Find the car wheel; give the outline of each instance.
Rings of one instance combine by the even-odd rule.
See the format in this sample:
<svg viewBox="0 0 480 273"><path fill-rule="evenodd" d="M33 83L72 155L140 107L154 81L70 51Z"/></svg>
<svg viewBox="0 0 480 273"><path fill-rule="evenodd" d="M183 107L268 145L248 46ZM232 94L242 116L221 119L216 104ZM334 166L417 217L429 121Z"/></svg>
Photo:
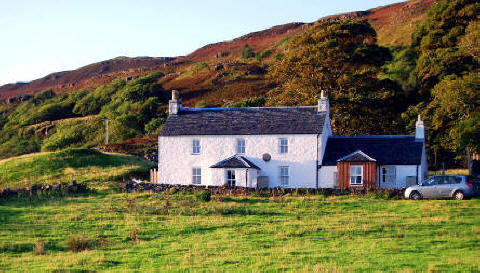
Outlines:
<svg viewBox="0 0 480 273"><path fill-rule="evenodd" d="M410 199L415 200L421 200L422 198L421 194L419 192L415 191L410 194Z"/></svg>
<svg viewBox="0 0 480 273"><path fill-rule="evenodd" d="M464 200L465 198L464 193L461 191L456 191L453 196L454 199L459 200Z"/></svg>

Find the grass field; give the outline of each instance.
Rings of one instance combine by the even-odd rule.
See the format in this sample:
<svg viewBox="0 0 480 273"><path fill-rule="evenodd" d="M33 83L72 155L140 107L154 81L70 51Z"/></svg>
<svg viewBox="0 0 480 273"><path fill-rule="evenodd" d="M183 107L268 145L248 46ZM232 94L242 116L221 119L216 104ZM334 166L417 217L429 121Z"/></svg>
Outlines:
<svg viewBox="0 0 480 273"><path fill-rule="evenodd" d="M446 271L480 271L480 199L464 201L443 200L421 201L375 199L367 197L288 196L276 199L257 197L214 197L209 203L197 200L193 194L178 193L170 195L160 194L96 194L87 196L45 199L0 201L0 271L68 271L72 270L129 271L271 271L288 270L308 272L339 271ZM71 236L79 236L89 242L88 250L74 253L68 249L67 242ZM33 249L38 238L43 239L45 254L35 256Z"/></svg>
<svg viewBox="0 0 480 273"><path fill-rule="evenodd" d="M110 182L120 181L124 178L135 176L143 176L148 175L150 169L156 165L133 156L117 154L109 154L101 153L95 150L87 149L71 149L58 152L27 155L0 161L0 188L19 188L35 184L50 185L60 182L70 182L74 180L78 182L85 182L94 187L103 188L114 185Z"/></svg>

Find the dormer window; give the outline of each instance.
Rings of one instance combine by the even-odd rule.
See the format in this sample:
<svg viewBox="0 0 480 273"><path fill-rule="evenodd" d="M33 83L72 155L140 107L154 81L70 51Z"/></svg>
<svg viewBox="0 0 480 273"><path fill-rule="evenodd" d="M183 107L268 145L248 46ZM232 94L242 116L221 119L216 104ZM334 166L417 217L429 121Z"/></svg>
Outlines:
<svg viewBox="0 0 480 273"><path fill-rule="evenodd" d="M200 154L201 149L200 144L200 140L193 140L192 143L192 154L196 155Z"/></svg>
<svg viewBox="0 0 480 273"><path fill-rule="evenodd" d="M237 139L237 145L236 150L237 154L245 154L246 144L246 143L245 139Z"/></svg>
<svg viewBox="0 0 480 273"><path fill-rule="evenodd" d="M279 149L280 153L288 153L288 140L284 138L280 138L282 139L279 139Z"/></svg>

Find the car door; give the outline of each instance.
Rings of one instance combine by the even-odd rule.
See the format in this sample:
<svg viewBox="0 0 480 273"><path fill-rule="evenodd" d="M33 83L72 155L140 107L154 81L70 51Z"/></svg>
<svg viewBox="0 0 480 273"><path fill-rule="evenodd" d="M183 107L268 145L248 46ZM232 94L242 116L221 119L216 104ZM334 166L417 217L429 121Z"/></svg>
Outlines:
<svg viewBox="0 0 480 273"><path fill-rule="evenodd" d="M423 198L434 198L437 190L435 186L438 184L439 177L431 177L422 183L421 187L419 187L419 190Z"/></svg>
<svg viewBox="0 0 480 273"><path fill-rule="evenodd" d="M437 189L436 194L437 196L434 197L439 198L449 198L450 196L450 192L452 191L452 187L455 183L455 177L453 176L439 176L438 182L436 188Z"/></svg>

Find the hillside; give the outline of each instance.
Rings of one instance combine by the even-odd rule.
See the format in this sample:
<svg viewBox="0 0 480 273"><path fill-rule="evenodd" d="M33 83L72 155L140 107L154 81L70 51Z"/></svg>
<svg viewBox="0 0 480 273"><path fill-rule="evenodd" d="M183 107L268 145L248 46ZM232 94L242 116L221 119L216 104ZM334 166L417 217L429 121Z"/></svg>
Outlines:
<svg viewBox="0 0 480 273"><path fill-rule="evenodd" d="M289 23L258 32L251 33L229 41L212 44L203 47L186 56L174 58L168 58L138 57L134 58L120 57L85 66L75 70L54 73L27 83L8 84L0 87L0 99L9 102L21 101L24 94L32 94L45 89L51 88L57 93L63 93L83 89L92 90L100 85L107 84L118 78L129 80L148 74L154 71L160 71L170 75L163 81L167 88L175 88L187 93L187 105L192 104L201 99L211 100L219 94L214 93L204 98L207 92L221 90L222 92L239 93L236 97L243 97L247 95L260 95L270 89L271 85L262 75L245 80L239 79L227 79L226 85L223 79L216 81L220 73L215 73L220 65L239 68L244 72L251 71L244 60L238 58L247 44L258 53L269 49L271 58L282 49L289 38L310 27L314 23ZM410 43L411 32L424 18L426 10L434 4L436 0L412 0L405 2L376 8L365 11L328 16L317 21L334 20L341 18L365 18L377 29L379 45L406 45ZM208 64L208 73L192 73L188 75L199 61ZM236 98L227 94L225 103Z"/></svg>
<svg viewBox="0 0 480 273"><path fill-rule="evenodd" d="M136 157L127 155L101 153L95 150L85 149L68 149L58 152L33 154L25 155L4 160L0 160L0 189L9 188L13 189L35 185L51 185L61 182L70 182L74 180L80 183L88 183L90 187L105 188L111 186L116 187L111 182L121 181L123 179L134 177L139 177L148 178L149 169L155 166L154 164Z"/></svg>

